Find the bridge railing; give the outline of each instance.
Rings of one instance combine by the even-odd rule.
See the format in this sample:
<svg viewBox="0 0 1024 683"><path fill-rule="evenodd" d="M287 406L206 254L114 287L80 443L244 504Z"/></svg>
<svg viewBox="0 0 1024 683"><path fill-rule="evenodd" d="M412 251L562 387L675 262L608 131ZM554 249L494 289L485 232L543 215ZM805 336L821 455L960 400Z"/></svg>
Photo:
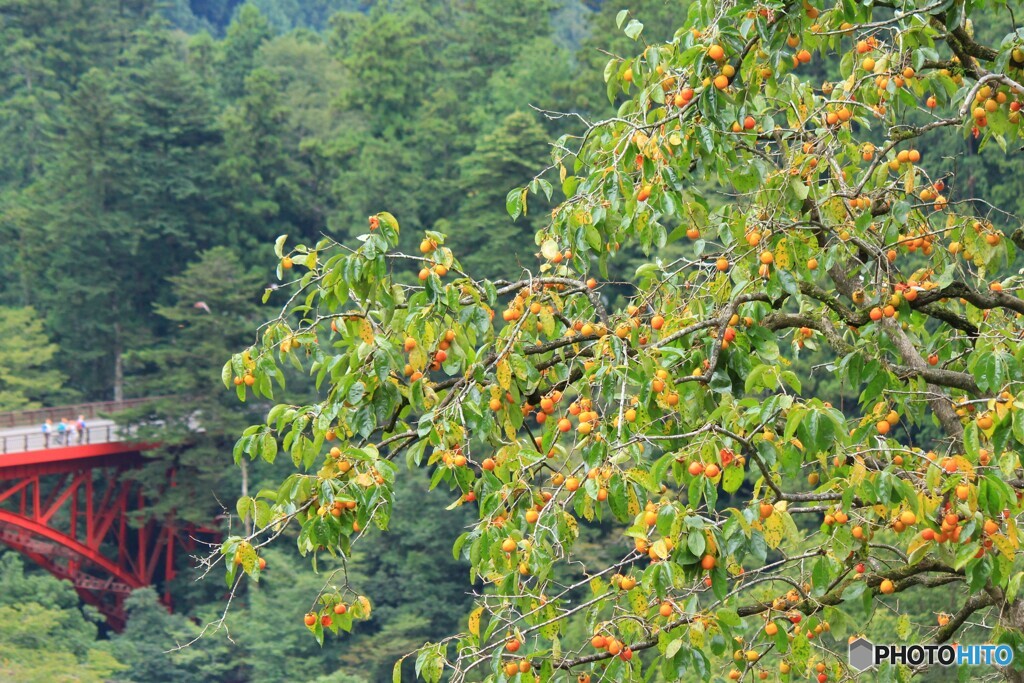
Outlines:
<svg viewBox="0 0 1024 683"><path fill-rule="evenodd" d="M55 431L45 435L41 430L17 434L0 435L0 454L4 454L47 449L57 449L73 446L120 441L119 427L115 424L87 426L84 431L74 432L66 432L62 435Z"/></svg>
<svg viewBox="0 0 1024 683"><path fill-rule="evenodd" d="M118 401L95 402L18 411L0 412L0 429L32 425L41 425L47 418L58 422L63 418L76 419L80 414L86 419L94 419L104 414L108 414L130 409L164 398L168 396L150 397L126 399Z"/></svg>

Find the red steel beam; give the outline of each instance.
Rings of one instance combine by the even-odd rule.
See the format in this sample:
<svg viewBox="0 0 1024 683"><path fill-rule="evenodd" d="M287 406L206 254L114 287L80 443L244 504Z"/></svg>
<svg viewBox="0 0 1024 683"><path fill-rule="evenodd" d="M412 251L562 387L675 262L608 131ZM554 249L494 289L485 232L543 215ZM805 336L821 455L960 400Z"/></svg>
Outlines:
<svg viewBox="0 0 1024 683"><path fill-rule="evenodd" d="M168 607L172 604L168 582L174 578L175 543L180 543L187 553L196 544L190 533L218 535L217 531L205 527L177 526L172 517L162 520L148 519L137 529L128 524L131 501L141 510L146 502L134 482L120 476L128 469L142 464L141 450L156 446L152 444L113 442L11 454L0 457L0 480L10 484L0 490L0 503L10 500L15 509L0 508L0 542L18 551L55 576L72 581L83 600L98 607L115 629L120 630L126 622L122 601L130 590L152 584L161 568L165 582L163 600ZM104 469L102 496L95 486L94 469ZM103 549L117 547L117 561L104 557ZM44 499L42 476L59 475L56 480L45 482L48 493ZM176 485L174 469L168 472L169 485ZM69 505L67 521L57 513ZM56 518L60 520L58 528L50 525Z"/></svg>
<svg viewBox="0 0 1024 683"><path fill-rule="evenodd" d="M82 469L121 465L138 464L141 460L141 451L154 449L159 444L115 441L106 443L89 444L14 453L0 456L0 480L20 479L26 477L77 471Z"/></svg>
<svg viewBox="0 0 1024 683"><path fill-rule="evenodd" d="M120 535L124 537L125 517L129 490L129 486L117 480L116 477L108 477L107 491L98 511L93 513L93 534L87 539L86 543L91 546L98 546L106 536L114 521L120 516L121 520L120 529ZM94 509L91 496L86 502L87 509ZM116 500L112 500L111 491L116 491Z"/></svg>
<svg viewBox="0 0 1024 683"><path fill-rule="evenodd" d="M0 493L0 502L2 502L30 485L33 479L31 478L27 478L18 482Z"/></svg>
<svg viewBox="0 0 1024 683"><path fill-rule="evenodd" d="M107 559L96 549L88 546L44 524L14 514L6 510L0 509L0 523L24 530L34 535L42 537L67 548L83 559L95 565L132 588L139 588L144 586L135 576L123 571L123 568Z"/></svg>
<svg viewBox="0 0 1024 683"><path fill-rule="evenodd" d="M56 485L51 493L49 498L41 511L36 511L36 518L43 523L48 523L52 517L75 492L82 481L83 474L88 476L88 473L79 473L66 486L67 475L62 475L60 483ZM70 537L74 537L73 533Z"/></svg>

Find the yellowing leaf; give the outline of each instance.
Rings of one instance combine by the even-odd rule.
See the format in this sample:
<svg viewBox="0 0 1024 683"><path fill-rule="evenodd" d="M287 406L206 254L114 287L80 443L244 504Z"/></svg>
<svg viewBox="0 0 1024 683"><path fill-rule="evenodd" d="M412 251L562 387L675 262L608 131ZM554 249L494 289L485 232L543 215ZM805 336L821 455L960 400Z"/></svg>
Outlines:
<svg viewBox="0 0 1024 683"><path fill-rule="evenodd" d="M417 345L417 347L412 350L409 355L409 363L413 368L414 370L421 371L426 367L427 361L427 356L421 345Z"/></svg>
<svg viewBox="0 0 1024 683"><path fill-rule="evenodd" d="M863 482L866 475L866 468L863 462L859 460L857 460L851 469L849 482L853 486L858 486Z"/></svg>
<svg viewBox="0 0 1024 683"><path fill-rule="evenodd" d="M780 268L787 269L792 265L791 262L788 242L786 238L783 238L776 244L774 252L774 263Z"/></svg>
<svg viewBox="0 0 1024 683"><path fill-rule="evenodd" d="M783 539L785 523L781 514L773 514L764 521L764 535L766 543L770 549L777 549Z"/></svg>
<svg viewBox="0 0 1024 683"><path fill-rule="evenodd" d="M572 515L565 511L564 516L564 520L570 532L574 538L578 536L578 522Z"/></svg>
<svg viewBox="0 0 1024 683"><path fill-rule="evenodd" d="M551 640L558 636L561 621L553 619L557 616L557 611L554 605L549 604L541 611L540 615L541 619L540 623L545 624L538 629L538 633L544 638Z"/></svg>
<svg viewBox="0 0 1024 683"><path fill-rule="evenodd" d="M641 507L636 492L632 486L627 486L627 514L632 517L634 517L639 514Z"/></svg>
<svg viewBox="0 0 1024 683"><path fill-rule="evenodd" d="M516 436L516 430L514 426L511 421L510 417L506 413L505 418L504 425L506 436L509 440L514 440Z"/></svg>
<svg viewBox="0 0 1024 683"><path fill-rule="evenodd" d="M553 316L545 307L539 315L543 333L547 336L550 337L554 336L556 329L555 321Z"/></svg>
<svg viewBox="0 0 1024 683"><path fill-rule="evenodd" d="M922 559L926 554L931 542L924 539L917 535L907 548L908 564L913 565Z"/></svg>
<svg viewBox="0 0 1024 683"><path fill-rule="evenodd" d="M712 534L710 530L705 532L705 539L706 543L705 548L705 553L708 554L717 555L718 547L713 532Z"/></svg>
<svg viewBox="0 0 1024 683"><path fill-rule="evenodd" d="M993 543L1003 555L1010 559L1014 558L1014 545L1004 534L996 533L990 537Z"/></svg>
<svg viewBox="0 0 1024 683"><path fill-rule="evenodd" d="M628 594L630 605L635 614L643 615L647 612L648 606L647 600L642 590L638 587L629 591Z"/></svg>
<svg viewBox="0 0 1024 683"><path fill-rule="evenodd" d="M582 515L588 521L593 521L595 514L594 500L590 496L586 496L583 498Z"/></svg>
<svg viewBox="0 0 1024 683"><path fill-rule="evenodd" d="M475 636L479 637L480 633L481 616L484 608L481 606L475 609L470 613L468 621L468 628L470 633Z"/></svg>
<svg viewBox="0 0 1024 683"><path fill-rule="evenodd" d="M509 363L503 359L497 363L496 370L496 375L499 386L508 391L511 387L512 372Z"/></svg>
<svg viewBox="0 0 1024 683"><path fill-rule="evenodd" d="M652 493L660 493L660 485L656 485L651 476L650 472L639 468L631 468L626 473L626 477L636 482Z"/></svg>
<svg viewBox="0 0 1024 683"><path fill-rule="evenodd" d="M688 633L690 643L693 648L698 649L702 649L705 641L705 634L703 624L700 622L694 622L690 627Z"/></svg>
<svg viewBox="0 0 1024 683"><path fill-rule="evenodd" d="M437 333L434 325L430 321L426 321L423 326L422 332L421 333L420 346L427 349L433 348L437 339Z"/></svg>
<svg viewBox="0 0 1024 683"><path fill-rule="evenodd" d="M238 546L235 555L235 559L236 563L241 565L244 571L251 572L257 561L257 555L255 550L249 542L243 541Z"/></svg>
<svg viewBox="0 0 1024 683"><path fill-rule="evenodd" d="M659 539L651 546L651 550L658 558L663 560L668 558L670 554L670 551L664 539Z"/></svg>
<svg viewBox="0 0 1024 683"><path fill-rule="evenodd" d="M376 215L380 221L385 222L391 227L392 227L397 234L401 230L397 220L391 213L387 212L381 212Z"/></svg>
<svg viewBox="0 0 1024 683"><path fill-rule="evenodd" d="M752 528L743 515L737 508L730 508L729 511L743 532L746 538L750 539L752 532Z"/></svg>
<svg viewBox="0 0 1024 683"><path fill-rule="evenodd" d="M556 241L552 239L546 239L541 245L541 253L544 258L548 260L551 260L557 257L561 253Z"/></svg>
<svg viewBox="0 0 1024 683"><path fill-rule="evenodd" d="M363 318L360 320L358 334L362 341L368 345L372 344L374 340L373 326L368 319Z"/></svg>
<svg viewBox="0 0 1024 683"><path fill-rule="evenodd" d="M371 603L367 597L363 596L359 596L356 601L360 605L363 619L369 619L371 615L372 611Z"/></svg>

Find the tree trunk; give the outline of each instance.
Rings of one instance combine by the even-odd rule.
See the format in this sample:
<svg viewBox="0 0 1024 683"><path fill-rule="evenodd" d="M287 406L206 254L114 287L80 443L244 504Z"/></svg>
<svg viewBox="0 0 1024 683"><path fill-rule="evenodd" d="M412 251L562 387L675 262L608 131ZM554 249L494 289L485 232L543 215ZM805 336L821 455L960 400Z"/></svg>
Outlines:
<svg viewBox="0 0 1024 683"><path fill-rule="evenodd" d="M114 351L114 402L120 402L124 400L124 393L123 358L123 354L121 332L121 326L118 321L114 326L115 339L113 353Z"/></svg>

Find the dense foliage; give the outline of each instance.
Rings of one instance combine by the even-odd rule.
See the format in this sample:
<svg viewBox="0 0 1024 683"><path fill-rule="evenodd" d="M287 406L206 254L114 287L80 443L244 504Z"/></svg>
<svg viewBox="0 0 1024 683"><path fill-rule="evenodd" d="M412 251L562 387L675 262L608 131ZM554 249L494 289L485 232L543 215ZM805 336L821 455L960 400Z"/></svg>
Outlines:
<svg viewBox="0 0 1024 683"><path fill-rule="evenodd" d="M668 42L645 42L643 23L625 9L615 17L637 54L608 58L603 74L615 114L557 139L546 168L506 196L506 211L515 219L535 218L536 261L495 280L441 231L415 229L416 253L404 252L411 226L388 211L374 211L356 241L276 239L277 270L291 296L250 347L223 366L223 381L242 398L285 396L284 367L306 368L324 393L315 401L279 402L236 443L235 459L290 460L296 472L238 503L239 515L256 517L252 533L229 537L222 548L229 586L261 575L258 551L290 525L298 527L297 548L315 562L349 557L364 540L390 528L402 465L423 468L479 519L453 545L478 588L466 629L423 646L413 656L422 679L557 680L631 680L759 676L843 678L850 674L841 647L882 607L898 614L896 635L946 643L979 611L991 612L979 636L1024 654L1018 530L1024 424L1019 383L1022 355L1016 255L1020 218L943 165L931 143L947 127L997 157L1019 148L1024 42L1015 32L981 43L972 21L1002 3L928 3L777 6L692 2ZM315 638L357 628L372 608L363 587L334 572L303 619ZM888 597L915 587L954 587L954 615L913 614ZM814 366L789 360L804 351L827 350L823 366L853 398L810 391ZM613 557L593 559L576 551L582 528L608 518L618 524L605 538ZM913 670L884 664L872 678L907 680ZM497 157L493 140L481 139L480 162ZM636 270L616 266L628 249ZM409 285L402 273L418 269L419 284ZM546 209L559 185L566 200ZM807 76L816 61L828 80Z"/></svg>
<svg viewBox="0 0 1024 683"><path fill-rule="evenodd" d="M1018 574L1013 496L1019 486L1015 251L1020 205L1013 19L1001 3L908 3L897 18L885 5L568 0L178 0L0 1L0 342L0 410L129 396L170 396L122 417L162 446L135 476L149 488L151 512L224 525L231 588L192 569L174 582L174 615L148 590L132 595L126 632L110 635L96 612L76 604L72 590L7 554L0 558L0 678L23 680L389 681L397 659L405 678L495 675L622 678L841 674L846 637L1019 642L1013 618ZM223 360L256 341L228 367L229 392L220 385ZM282 316L265 327L260 297ZM972 99L987 113L974 136ZM921 542L924 529L961 543ZM167 466L178 468L177 487L166 487ZM887 578L900 599L878 596Z"/></svg>
<svg viewBox="0 0 1024 683"><path fill-rule="evenodd" d="M282 232L312 240L323 232L346 236L368 208L400 186L409 206L402 219L421 226L476 222L498 233L518 229L502 208L505 192L545 160L547 139L565 122L550 122L528 105L570 109L582 90L574 83L573 58L584 36L600 45L612 39L610 18L591 29L591 7L576 3L275 1L147 2L2 0L0 4L0 147L0 353L0 410L129 396L170 396L123 417L163 444L148 467L130 474L152 490L151 512L211 524L242 490L258 491L286 470L257 463L243 473L223 463L241 430L265 413L267 405L239 403L219 389L222 360L253 338L274 237ZM6 592L4 606L26 616L11 620L1 677L25 680L77 670L80 675L135 680L372 680L389 676L395 659L437 633L453 631L471 608L460 579L466 570L447 550L469 519L444 513L444 502L426 494L429 479L409 477L399 485L407 522L393 526L402 539L375 539L350 563L350 579L374 594L373 616L341 654L305 638L302 622L278 623L320 580L295 571L295 550L264 553L270 567L258 591L242 590L229 615L230 642L218 633L170 655L166 650L190 641L222 612L223 588L212 581L197 582L192 558L182 557L172 616L149 593L131 599L129 628L105 649L102 617L68 599L44 601ZM475 246L482 261L513 265L531 254L525 239ZM403 94L400 111L365 80L385 71ZM376 34L386 28L422 54L381 50ZM293 376L288 388L316 395L311 384ZM180 472L175 488L165 486L169 464ZM55 636L74 645L66 650L49 645ZM87 646L99 634L100 658Z"/></svg>

